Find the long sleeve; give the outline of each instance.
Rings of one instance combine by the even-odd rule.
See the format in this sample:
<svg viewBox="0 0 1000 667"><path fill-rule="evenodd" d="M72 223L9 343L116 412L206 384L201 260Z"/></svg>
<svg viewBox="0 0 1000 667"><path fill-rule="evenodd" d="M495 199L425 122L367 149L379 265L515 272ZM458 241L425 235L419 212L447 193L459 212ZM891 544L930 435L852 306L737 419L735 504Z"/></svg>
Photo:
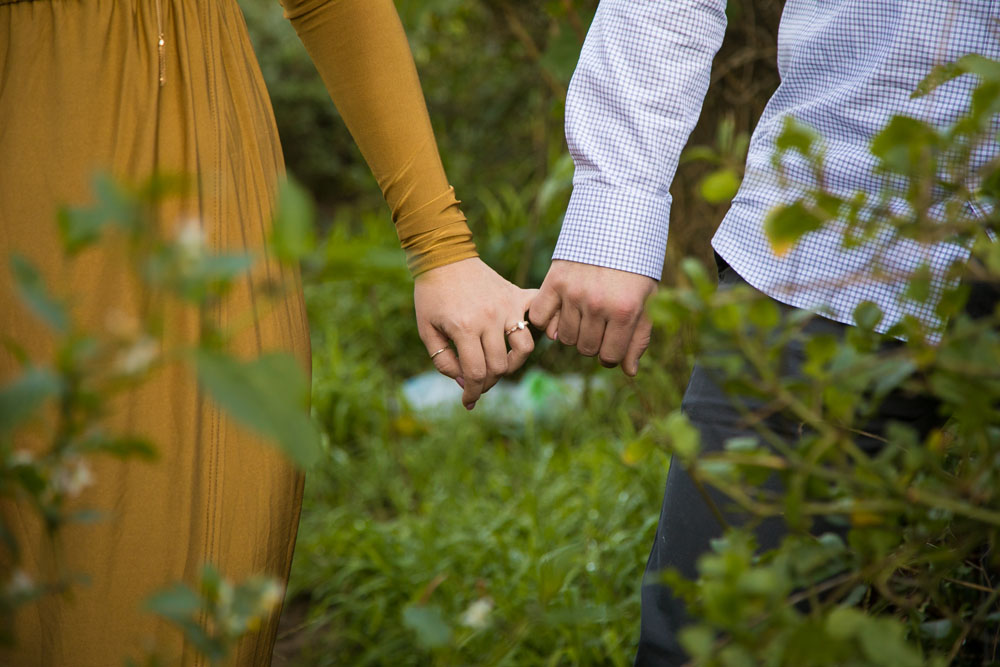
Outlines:
<svg viewBox="0 0 1000 667"><path fill-rule="evenodd" d="M633 272L659 280L666 248L671 199L669 191L682 150L697 121L710 79L711 63L722 42L726 27L725 0L602 0L589 31L568 92L566 111L567 142L575 163L574 188L553 257Z"/></svg>
<svg viewBox="0 0 1000 667"><path fill-rule="evenodd" d="M444 173L409 46L392 0L282 0L285 12L313 60L333 100L372 171L388 203L402 247L406 250L409 267L414 274L477 255L465 217Z"/></svg>

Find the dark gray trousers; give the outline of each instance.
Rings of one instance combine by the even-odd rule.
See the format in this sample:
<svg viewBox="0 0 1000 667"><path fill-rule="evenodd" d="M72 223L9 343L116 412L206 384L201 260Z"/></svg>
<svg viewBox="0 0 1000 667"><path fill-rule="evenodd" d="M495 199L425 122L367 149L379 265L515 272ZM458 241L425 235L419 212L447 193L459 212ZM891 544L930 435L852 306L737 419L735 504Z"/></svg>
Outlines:
<svg viewBox="0 0 1000 667"><path fill-rule="evenodd" d="M648 562L641 595L641 624L639 646L634 665L640 667L682 665L688 660L677 640L677 632L688 620L683 602L672 595L669 588L658 583L657 573L667 568L675 568L687 578L695 579L697 558L709 550L710 540L721 536L722 528L683 467L674 460L669 469L659 523ZM726 395L703 365L695 364L681 408L700 433L703 451L719 451L730 438L756 435L752 427L744 426L741 412L732 403L738 399L751 409L760 406L758 401ZM910 423L923 434L941 422L936 402L928 396L910 396L899 393L887 397L865 430L876 435L882 435L889 421ZM776 547L785 533L784 525L779 519L764 521L757 530L758 545L764 550ZM842 337L848 326L817 316L806 326L807 335L834 334ZM797 376L805 359L803 345L798 343L787 350L784 372ZM796 439L797 425L779 416L768 417L766 425L792 442ZM732 269L725 267L720 274L720 290L745 283ZM878 448L878 441L869 437L859 437L858 444L868 450ZM718 508L725 508L731 504L724 497L709 490ZM730 513L726 518L733 525L739 525L746 518ZM779 304L784 315L793 311L791 307ZM777 479L766 484L778 489Z"/></svg>

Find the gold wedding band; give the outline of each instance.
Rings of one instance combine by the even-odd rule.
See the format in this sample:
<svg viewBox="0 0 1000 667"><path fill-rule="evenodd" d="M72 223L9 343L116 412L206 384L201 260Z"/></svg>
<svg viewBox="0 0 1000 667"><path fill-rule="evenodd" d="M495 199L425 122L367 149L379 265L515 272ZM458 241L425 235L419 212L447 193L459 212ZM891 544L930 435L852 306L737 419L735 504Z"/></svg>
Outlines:
<svg viewBox="0 0 1000 667"><path fill-rule="evenodd" d="M513 326L509 329L505 331L505 335L509 335L518 330L524 330L528 326L529 322L522 320Z"/></svg>
<svg viewBox="0 0 1000 667"><path fill-rule="evenodd" d="M451 349L449 347L445 347L436 351L430 355L430 359L434 359L436 356L449 349Z"/></svg>

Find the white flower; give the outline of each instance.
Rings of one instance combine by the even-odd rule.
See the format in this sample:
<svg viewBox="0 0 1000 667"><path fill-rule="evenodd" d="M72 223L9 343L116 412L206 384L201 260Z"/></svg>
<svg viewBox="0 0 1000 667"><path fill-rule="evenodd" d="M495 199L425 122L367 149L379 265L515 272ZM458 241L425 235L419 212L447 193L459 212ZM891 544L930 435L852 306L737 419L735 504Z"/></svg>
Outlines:
<svg viewBox="0 0 1000 667"><path fill-rule="evenodd" d="M176 244L180 252L182 260L188 262L196 261L201 258L204 253L206 245L204 232L200 221L196 219L188 219L181 225L177 235Z"/></svg>
<svg viewBox="0 0 1000 667"><path fill-rule="evenodd" d="M31 451L24 449L17 449L11 455L9 461L12 466L25 466L33 464L36 459Z"/></svg>
<svg viewBox="0 0 1000 667"><path fill-rule="evenodd" d="M94 478L89 466L84 459L74 459L57 469L53 476L52 485L55 490L62 493L71 498L77 496L85 489L94 483Z"/></svg>
<svg viewBox="0 0 1000 667"><path fill-rule="evenodd" d="M6 594L10 597L18 597L30 594L34 591L35 585L30 576L21 569L17 569L12 574L11 578L6 587Z"/></svg>
<svg viewBox="0 0 1000 667"><path fill-rule="evenodd" d="M489 616L494 606L493 599L487 596L476 600L464 611L461 617L460 622L463 626L475 629L484 629L489 623Z"/></svg>
<svg viewBox="0 0 1000 667"><path fill-rule="evenodd" d="M136 375L147 370L159 354L159 343L150 336L143 336L119 354L114 363L115 370L121 375Z"/></svg>
<svg viewBox="0 0 1000 667"><path fill-rule="evenodd" d="M266 615L272 611L282 600L284 593L283 587L277 580L268 580L263 587L259 600L258 613Z"/></svg>

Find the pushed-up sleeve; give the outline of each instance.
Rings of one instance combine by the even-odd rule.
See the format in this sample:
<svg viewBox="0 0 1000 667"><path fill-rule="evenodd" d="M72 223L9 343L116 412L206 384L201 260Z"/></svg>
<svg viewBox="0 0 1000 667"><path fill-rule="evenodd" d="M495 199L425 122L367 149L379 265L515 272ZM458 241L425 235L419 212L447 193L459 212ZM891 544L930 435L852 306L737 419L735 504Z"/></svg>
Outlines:
<svg viewBox="0 0 1000 667"><path fill-rule="evenodd" d="M400 242L406 252L411 273L417 275L430 269L478 255L465 217L444 172L408 42L392 0L281 0L284 10L311 57L334 102L375 177L390 208Z"/></svg>

